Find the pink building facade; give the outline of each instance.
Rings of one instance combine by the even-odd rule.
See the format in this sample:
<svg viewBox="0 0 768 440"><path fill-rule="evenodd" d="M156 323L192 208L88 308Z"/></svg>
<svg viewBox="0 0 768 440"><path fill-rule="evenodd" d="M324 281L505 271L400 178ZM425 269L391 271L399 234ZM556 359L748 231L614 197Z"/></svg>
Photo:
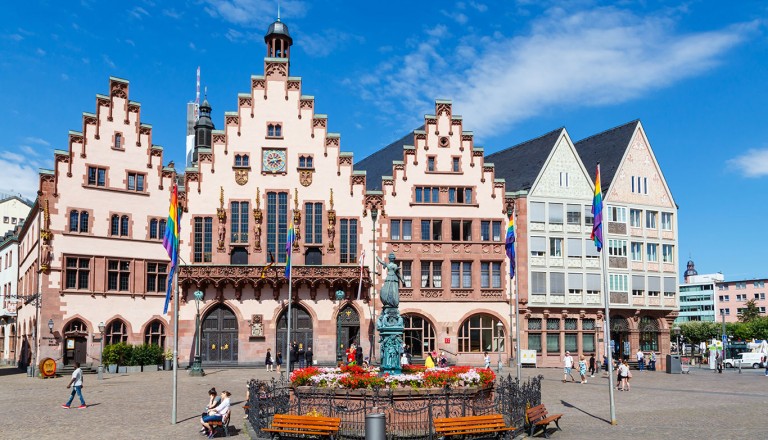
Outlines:
<svg viewBox="0 0 768 440"><path fill-rule="evenodd" d="M742 311L746 306L747 301L754 300L755 304L758 308L761 316L766 316L766 310L768 306L766 283L768 283L768 279L748 279L750 280L728 281L720 282L716 283L715 298L715 310L716 314L715 319L719 322L724 315L726 322L737 322Z"/></svg>

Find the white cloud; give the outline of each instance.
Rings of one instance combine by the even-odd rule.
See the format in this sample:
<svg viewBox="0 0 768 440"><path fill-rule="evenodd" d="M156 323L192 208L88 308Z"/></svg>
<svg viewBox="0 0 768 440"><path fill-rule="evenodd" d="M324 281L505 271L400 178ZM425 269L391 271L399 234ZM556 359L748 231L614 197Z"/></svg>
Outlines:
<svg viewBox="0 0 768 440"><path fill-rule="evenodd" d="M39 153L33 147L26 145L22 145L18 148L21 150L26 154L32 156L39 156Z"/></svg>
<svg viewBox="0 0 768 440"><path fill-rule="evenodd" d="M172 8L170 9L165 9L162 11L163 15L167 16L174 19L178 19L181 18L181 13Z"/></svg>
<svg viewBox="0 0 768 440"><path fill-rule="evenodd" d="M205 9L211 16L220 18L228 22L248 27L263 27L274 21L277 16L277 10L276 3L262 0L205 0L206 5ZM302 0L285 0L280 3L281 16L291 19L301 18L305 16L308 6L306 2Z"/></svg>
<svg viewBox="0 0 768 440"><path fill-rule="evenodd" d="M115 69L116 67L115 63L105 54L104 55L103 53L102 58L105 64L107 64L110 68Z"/></svg>
<svg viewBox="0 0 768 440"><path fill-rule="evenodd" d="M37 48L36 51L35 51L38 56L44 56L46 55L46 51L41 48Z"/></svg>
<svg viewBox="0 0 768 440"><path fill-rule="evenodd" d="M382 111L390 110L405 124L414 122L402 120L403 109L431 109L436 98L453 98L455 110L464 116L465 126L478 133L509 130L511 125L556 107L609 105L627 101L701 73L718 65L725 52L746 39L756 27L755 23L738 24L714 31L682 34L673 32L675 23L666 18L647 14L642 16L613 8L603 8L574 12L554 8L533 22L530 33L513 37L468 34L459 40L442 41L438 35L427 35L421 43L412 45L406 55L397 55L383 63L372 73L358 76L357 85L363 97L374 100Z"/></svg>
<svg viewBox="0 0 768 440"><path fill-rule="evenodd" d="M741 155L728 161L728 164L732 167L737 169L742 173L744 177L755 178L768 176L768 148L764 149L752 149Z"/></svg>
<svg viewBox="0 0 768 440"><path fill-rule="evenodd" d="M127 44L133 47L135 47L136 46L134 41L130 39L126 39L125 42Z"/></svg>
<svg viewBox="0 0 768 440"><path fill-rule="evenodd" d="M16 42L23 40L24 37L22 35L18 34L10 34L5 37L11 40L16 41L18 41Z"/></svg>
<svg viewBox="0 0 768 440"><path fill-rule="evenodd" d="M146 16L150 16L149 12L143 8L138 6L128 11L130 15L137 19L141 19L145 17Z"/></svg>
<svg viewBox="0 0 768 440"><path fill-rule="evenodd" d="M28 143L45 146L47 147L51 145L50 142L47 141L41 138L35 137L26 137L22 140L26 143Z"/></svg>
<svg viewBox="0 0 768 440"><path fill-rule="evenodd" d="M320 33L303 35L299 40L298 44L309 56L316 57L324 57L329 55L335 51L350 44L361 44L366 40L361 36L351 34L334 29L326 29Z"/></svg>
<svg viewBox="0 0 768 440"><path fill-rule="evenodd" d="M14 193L19 193L23 196L32 200L36 198L37 191L39 187L39 177L37 164L18 154L6 151L0 152L0 168L3 174L3 185L12 185L14 186L2 187L3 191Z"/></svg>

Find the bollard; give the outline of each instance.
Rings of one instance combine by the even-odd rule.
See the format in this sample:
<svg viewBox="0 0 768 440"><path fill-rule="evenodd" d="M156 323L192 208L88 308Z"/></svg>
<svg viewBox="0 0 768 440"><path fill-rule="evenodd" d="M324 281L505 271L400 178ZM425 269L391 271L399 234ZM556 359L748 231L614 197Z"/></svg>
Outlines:
<svg viewBox="0 0 768 440"><path fill-rule="evenodd" d="M386 433L385 429L386 425L386 418L384 413L371 413L365 415L365 440L386 440Z"/></svg>
<svg viewBox="0 0 768 440"><path fill-rule="evenodd" d="M27 376L30 377L34 377L33 368L33 366L27 366Z"/></svg>
<svg viewBox="0 0 768 440"><path fill-rule="evenodd" d="M99 365L98 368L97 376L97 380L103 380L103 373L104 369L102 365Z"/></svg>

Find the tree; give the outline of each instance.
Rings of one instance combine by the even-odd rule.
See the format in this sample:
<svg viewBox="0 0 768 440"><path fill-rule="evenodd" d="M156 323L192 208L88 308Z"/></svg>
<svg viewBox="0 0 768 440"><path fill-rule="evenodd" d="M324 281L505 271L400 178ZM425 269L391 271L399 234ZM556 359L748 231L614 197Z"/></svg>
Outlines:
<svg viewBox="0 0 768 440"><path fill-rule="evenodd" d="M760 311L754 299L750 299L745 304L745 308L742 309L739 315L739 322L750 322L755 320L760 317Z"/></svg>
<svg viewBox="0 0 768 440"><path fill-rule="evenodd" d="M697 344L703 341L707 342L714 338L719 340L720 331L720 327L717 323L711 322L695 321L680 323L681 333L684 339L692 343Z"/></svg>

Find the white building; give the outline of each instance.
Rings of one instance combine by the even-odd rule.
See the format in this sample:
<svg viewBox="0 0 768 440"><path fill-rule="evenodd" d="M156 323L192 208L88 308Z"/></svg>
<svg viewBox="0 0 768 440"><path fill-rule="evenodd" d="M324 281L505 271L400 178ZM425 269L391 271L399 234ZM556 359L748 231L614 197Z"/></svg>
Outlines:
<svg viewBox="0 0 768 440"><path fill-rule="evenodd" d="M15 349L11 335L15 333L16 328L15 324L17 293L18 267L18 252L19 246L18 233L21 228L19 227L7 232L0 238L0 364L11 363L15 356Z"/></svg>
<svg viewBox="0 0 768 440"><path fill-rule="evenodd" d="M24 221L32 205L32 203L16 195L4 194L0 194L0 217L2 221L0 224L0 236L4 236L8 232L14 229Z"/></svg>

